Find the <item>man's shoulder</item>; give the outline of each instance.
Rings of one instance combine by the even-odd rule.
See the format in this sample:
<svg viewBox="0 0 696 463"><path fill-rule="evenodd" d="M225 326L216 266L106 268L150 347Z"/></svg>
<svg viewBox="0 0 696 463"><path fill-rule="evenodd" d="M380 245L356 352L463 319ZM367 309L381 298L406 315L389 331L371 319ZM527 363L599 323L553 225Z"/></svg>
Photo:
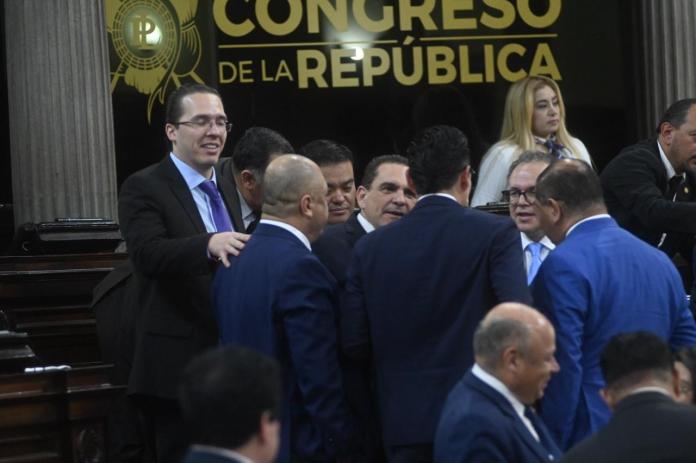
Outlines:
<svg viewBox="0 0 696 463"><path fill-rule="evenodd" d="M646 168L651 168L658 167L661 162L657 145L657 140L653 139L641 141L633 145L628 146L622 149L608 164L603 171L601 176L606 178L608 176L625 173L623 170L626 165L634 165L643 166Z"/></svg>

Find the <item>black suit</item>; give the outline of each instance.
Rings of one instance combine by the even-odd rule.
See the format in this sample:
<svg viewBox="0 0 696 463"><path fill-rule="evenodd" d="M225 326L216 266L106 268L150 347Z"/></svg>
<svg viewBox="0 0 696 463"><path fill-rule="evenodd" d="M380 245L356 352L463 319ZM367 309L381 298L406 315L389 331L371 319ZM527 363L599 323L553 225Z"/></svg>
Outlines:
<svg viewBox="0 0 696 463"><path fill-rule="evenodd" d="M241 206L234 176L233 163L231 157L226 157L219 160L217 167L219 186L226 201L234 229L239 232L244 232L246 228L243 219L241 211Z"/></svg>
<svg viewBox="0 0 696 463"><path fill-rule="evenodd" d="M352 254L353 248L358 239L367 234L357 218L358 212L354 212L348 220L340 224L331 225L327 227L319 238L312 245L313 251L322 262L330 271L339 284L339 288L343 289L345 287L346 273Z"/></svg>
<svg viewBox="0 0 696 463"><path fill-rule="evenodd" d="M175 400L180 376L187 363L198 353L218 343L218 331L210 300L211 279L215 264L207 255L207 246L212 234L207 232L188 186L168 155L163 161L133 174L122 185L119 200L119 215L121 231L126 241L136 283L137 316L133 364L129 379L128 392L142 398L141 408L147 419L151 417L158 450L176 441L171 430L164 430L167 426L174 427L178 413ZM229 192L221 186L223 200Z"/></svg>
<svg viewBox="0 0 696 463"><path fill-rule="evenodd" d="M657 246L664 232L669 233L662 248L670 256L678 252L688 259L693 247L693 236L696 231L696 179L692 173L687 172L686 182L677 190L677 202L668 197L668 180L666 170L660 156L656 139L643 141L623 149L606 167L601 175L601 182L608 211L621 226L652 245Z"/></svg>
<svg viewBox="0 0 696 463"><path fill-rule="evenodd" d="M694 434L696 427L696 407L676 403L670 398L659 392L644 392L627 396L619 403L609 424L594 435L571 449L561 461L565 463L639 463L664 462L679 463L696 462L696 441Z"/></svg>
<svg viewBox="0 0 696 463"><path fill-rule="evenodd" d="M371 375L369 366L365 366L361 362L338 355L343 375L345 393L350 411L360 420L360 424L365 431L365 463L384 461L375 400L369 383ZM312 245L312 250L332 274L338 283L339 293L342 297L344 291L347 271L355 243L367 233L357 218L358 212L354 212L345 222L327 227L319 238Z"/></svg>

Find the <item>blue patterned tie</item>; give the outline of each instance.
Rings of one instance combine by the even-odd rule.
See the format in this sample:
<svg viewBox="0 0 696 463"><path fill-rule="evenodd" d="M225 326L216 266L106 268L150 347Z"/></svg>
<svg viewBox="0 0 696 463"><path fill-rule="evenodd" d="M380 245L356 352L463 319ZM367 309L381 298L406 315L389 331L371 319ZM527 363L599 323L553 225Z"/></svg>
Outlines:
<svg viewBox="0 0 696 463"><path fill-rule="evenodd" d="M531 284L538 271L540 267L542 262L541 255L542 244L538 242L532 242L527 245L526 249L530 251L531 255L531 261L528 272L528 285L532 285Z"/></svg>
<svg viewBox="0 0 696 463"><path fill-rule="evenodd" d="M546 140L536 139L537 143L546 147L549 154L557 159L562 159L566 157L564 150L565 150L565 146L556 142L554 139L550 138Z"/></svg>
<svg viewBox="0 0 696 463"><path fill-rule="evenodd" d="M232 231L232 226L228 214L221 196L214 182L207 180L198 185L209 198L215 225L218 232L223 232Z"/></svg>

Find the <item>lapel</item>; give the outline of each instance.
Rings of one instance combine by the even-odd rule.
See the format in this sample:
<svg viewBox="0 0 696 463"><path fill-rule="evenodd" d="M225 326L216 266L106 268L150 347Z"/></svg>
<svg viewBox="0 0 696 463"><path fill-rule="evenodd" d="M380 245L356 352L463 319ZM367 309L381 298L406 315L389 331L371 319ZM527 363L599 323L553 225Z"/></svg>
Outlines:
<svg viewBox="0 0 696 463"><path fill-rule="evenodd" d="M231 158L222 158L216 167L216 176L221 193L231 217L235 231L243 233L245 230L243 219L241 215L241 206L239 201L239 197L232 169L233 163Z"/></svg>
<svg viewBox="0 0 696 463"><path fill-rule="evenodd" d="M346 232L348 244L349 244L351 248L354 246L358 239L367 234L357 219L357 212L350 216L348 220L344 224L344 228Z"/></svg>
<svg viewBox="0 0 696 463"><path fill-rule="evenodd" d="M166 182L175 197L181 205L198 233L207 233L206 229L187 184L168 155L164 159L159 166L163 174Z"/></svg>
<svg viewBox="0 0 696 463"><path fill-rule="evenodd" d="M549 443L553 448L547 450L543 445L536 441L526 426L517 414L508 400L501 394L483 382L470 371L465 375L465 380L468 385L486 397L498 407L502 414L506 416L511 422L516 435L528 448L533 453L538 456L540 462L549 462L549 454L553 455L555 459L559 457L560 453L553 442L553 440L546 430L544 425L534 426L541 440Z"/></svg>

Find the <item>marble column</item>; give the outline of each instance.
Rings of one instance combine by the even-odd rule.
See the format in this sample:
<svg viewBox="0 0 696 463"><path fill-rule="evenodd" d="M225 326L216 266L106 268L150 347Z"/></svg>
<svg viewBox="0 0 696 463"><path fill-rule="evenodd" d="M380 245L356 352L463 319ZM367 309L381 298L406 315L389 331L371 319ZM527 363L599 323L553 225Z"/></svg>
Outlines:
<svg viewBox="0 0 696 463"><path fill-rule="evenodd" d="M644 136L654 136L655 127L665 109L673 102L683 98L696 97L696 3L692 0L641 0L638 9L638 17L640 42L636 42L634 46L638 48L638 76L644 77L637 87L637 106L639 113L639 133Z"/></svg>
<svg viewBox="0 0 696 463"><path fill-rule="evenodd" d="M57 217L98 217L117 219L117 190L112 105L109 84L108 45L103 0L5 0L8 100L14 215L16 226L29 222L50 221Z"/></svg>

